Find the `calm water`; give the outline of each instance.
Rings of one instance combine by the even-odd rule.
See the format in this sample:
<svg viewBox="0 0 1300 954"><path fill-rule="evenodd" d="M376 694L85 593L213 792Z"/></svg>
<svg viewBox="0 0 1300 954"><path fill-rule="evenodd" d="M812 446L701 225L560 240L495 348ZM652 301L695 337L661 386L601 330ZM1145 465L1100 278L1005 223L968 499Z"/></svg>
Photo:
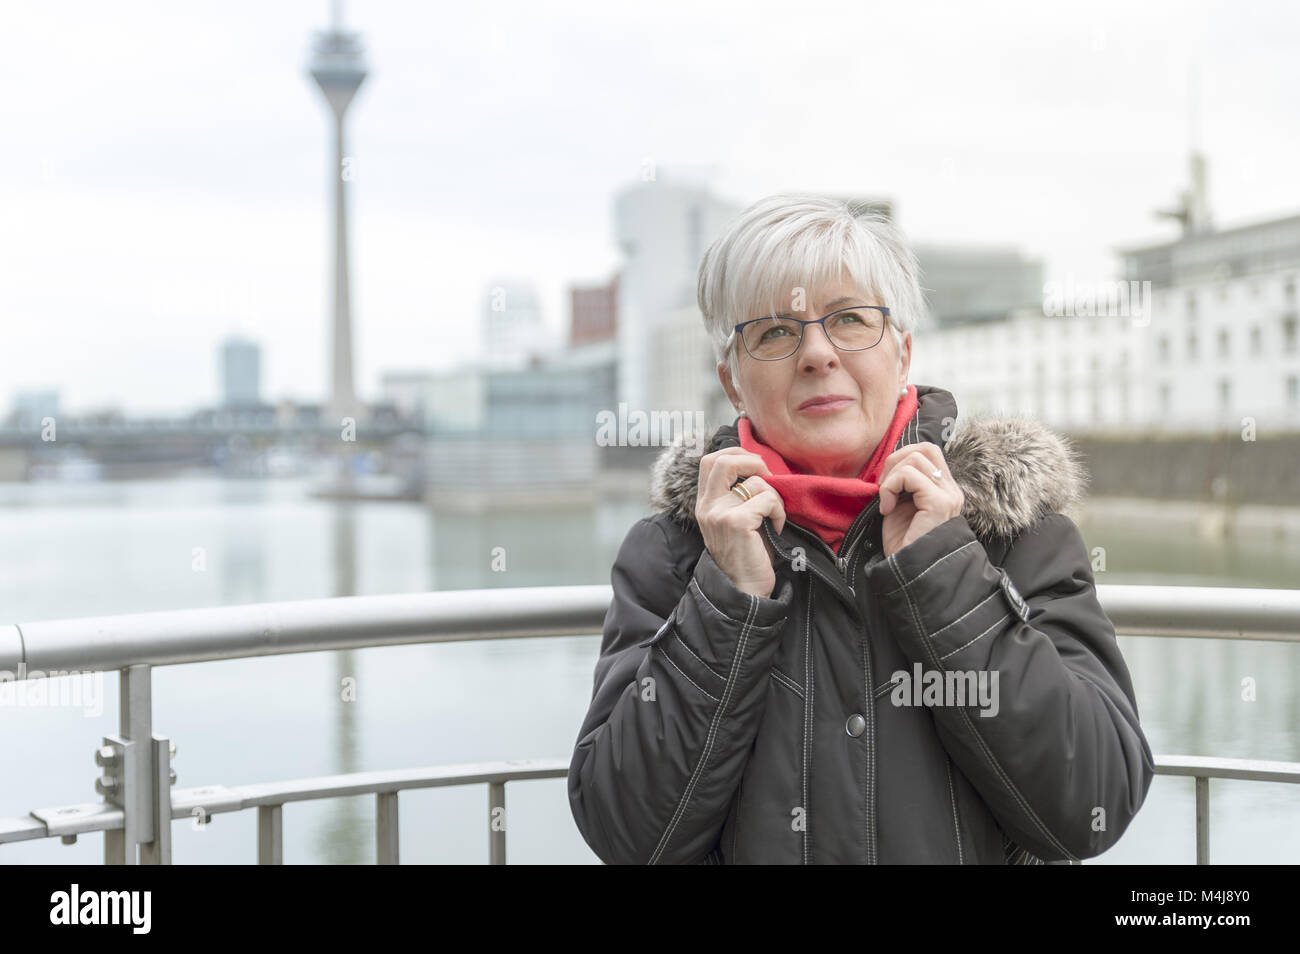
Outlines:
<svg viewBox="0 0 1300 954"><path fill-rule="evenodd" d="M104 484L0 484L0 613L8 622L282 600L467 588L608 582L608 567L627 527L644 511L640 500L611 501L595 508L543 514L439 515L415 504L343 503L312 500L305 483L185 479ZM599 637L397 647L156 668L153 676L155 730L176 740L178 785L239 784L366 770L514 758L569 757L588 702ZM1154 752L1300 760L1300 646L1120 637L1136 683L1140 715ZM95 800L93 751L103 735L116 734L117 679L108 675L98 717L77 708L0 707L0 816L22 816L34 808ZM1228 545L1162 532L1158 540L1128 525L1088 522L1081 526L1088 545L1105 547L1107 566L1097 581L1288 587L1300 585L1300 547L1269 541ZM1212 859L1217 862L1290 863L1300 854L1300 785L1212 781ZM403 862L486 862L486 786L401 795L401 850ZM290 863L372 863L375 859L372 797L287 805L284 818L285 858ZM596 862L572 824L563 778L507 786L510 862ZM1191 780L1158 778L1139 816L1119 845L1098 862L1193 862L1194 799ZM174 852L177 863L250 863L256 860L256 812L219 815L205 828L174 822ZM99 863L103 837L95 834L64 847L58 839L0 847L0 862ZM1240 681L1250 675L1258 682L1257 702L1240 701ZM340 702L340 680L356 678L357 701ZM493 547L505 548L506 571L492 570ZM194 548L203 548L204 566L195 569Z"/></svg>

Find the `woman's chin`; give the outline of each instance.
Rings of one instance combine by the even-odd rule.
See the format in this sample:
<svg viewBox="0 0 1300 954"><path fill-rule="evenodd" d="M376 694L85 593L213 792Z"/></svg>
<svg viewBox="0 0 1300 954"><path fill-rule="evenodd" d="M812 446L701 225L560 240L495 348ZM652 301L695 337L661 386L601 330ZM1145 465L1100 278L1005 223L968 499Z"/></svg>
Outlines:
<svg viewBox="0 0 1300 954"><path fill-rule="evenodd" d="M808 438L800 443L810 451L820 450L841 451L847 445L859 444L864 438L864 429L859 420L839 419L821 419L805 421L798 430Z"/></svg>
<svg viewBox="0 0 1300 954"><path fill-rule="evenodd" d="M846 448L861 447L863 441L861 435L853 429L845 428L842 432L825 435L824 439L808 442L801 442L797 450L789 454L782 454L789 462L800 461L805 463L798 468L806 473L824 473L830 461L838 462L843 460Z"/></svg>

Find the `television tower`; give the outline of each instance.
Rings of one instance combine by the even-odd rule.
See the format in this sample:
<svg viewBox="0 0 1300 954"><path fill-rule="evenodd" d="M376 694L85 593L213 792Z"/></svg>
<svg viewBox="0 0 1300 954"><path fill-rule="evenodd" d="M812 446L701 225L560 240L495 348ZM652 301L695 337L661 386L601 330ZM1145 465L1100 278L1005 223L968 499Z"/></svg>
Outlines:
<svg viewBox="0 0 1300 954"><path fill-rule="evenodd" d="M333 167L334 184L335 242L331 391L327 404L327 426L339 427L344 416L357 418L359 409L354 388L346 204L346 185L352 178L351 160L345 153L344 123L347 110L367 74L359 35L342 29L341 1L332 2L332 26L327 30L317 32L312 49L310 73L330 106L335 122L335 159Z"/></svg>

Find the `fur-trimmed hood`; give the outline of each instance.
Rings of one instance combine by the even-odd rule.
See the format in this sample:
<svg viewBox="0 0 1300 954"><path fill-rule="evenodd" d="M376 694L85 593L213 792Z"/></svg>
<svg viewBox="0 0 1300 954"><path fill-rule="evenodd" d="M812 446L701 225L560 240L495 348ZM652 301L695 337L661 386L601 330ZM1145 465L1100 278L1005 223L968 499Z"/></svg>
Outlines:
<svg viewBox="0 0 1300 954"><path fill-rule="evenodd" d="M1049 512L1069 513L1083 498L1088 478L1078 452L1068 440L1032 418L1002 414L957 418L956 402L949 391L918 384L919 409L895 447L926 441L939 445L965 498L963 513L975 535L1013 537ZM691 443L679 441L666 449L655 462L651 482L651 504L683 523L693 523L701 455L740 443L734 423L718 428L708 441Z"/></svg>

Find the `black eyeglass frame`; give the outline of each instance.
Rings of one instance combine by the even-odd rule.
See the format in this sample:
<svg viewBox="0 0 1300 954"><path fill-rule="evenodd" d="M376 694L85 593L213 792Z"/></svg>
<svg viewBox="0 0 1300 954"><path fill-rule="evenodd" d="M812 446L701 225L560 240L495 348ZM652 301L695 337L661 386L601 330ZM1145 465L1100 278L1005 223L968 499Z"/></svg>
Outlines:
<svg viewBox="0 0 1300 954"><path fill-rule="evenodd" d="M806 320L785 316L770 316L749 320L734 326L733 333L740 340L746 351L754 360L767 361L785 360L795 355L801 346L808 324L821 324L828 339L837 350L853 352L868 350L877 346L883 341L885 328L890 318L890 308L883 306L856 305L839 309L815 320ZM755 356L744 341L742 329L754 323L772 320L795 321L800 324L800 335L795 347L789 354L779 358L762 358ZM837 344L823 323L829 318L847 311L859 311L869 309L880 311L884 320L881 329L881 335L876 342L863 348L844 348Z"/></svg>

